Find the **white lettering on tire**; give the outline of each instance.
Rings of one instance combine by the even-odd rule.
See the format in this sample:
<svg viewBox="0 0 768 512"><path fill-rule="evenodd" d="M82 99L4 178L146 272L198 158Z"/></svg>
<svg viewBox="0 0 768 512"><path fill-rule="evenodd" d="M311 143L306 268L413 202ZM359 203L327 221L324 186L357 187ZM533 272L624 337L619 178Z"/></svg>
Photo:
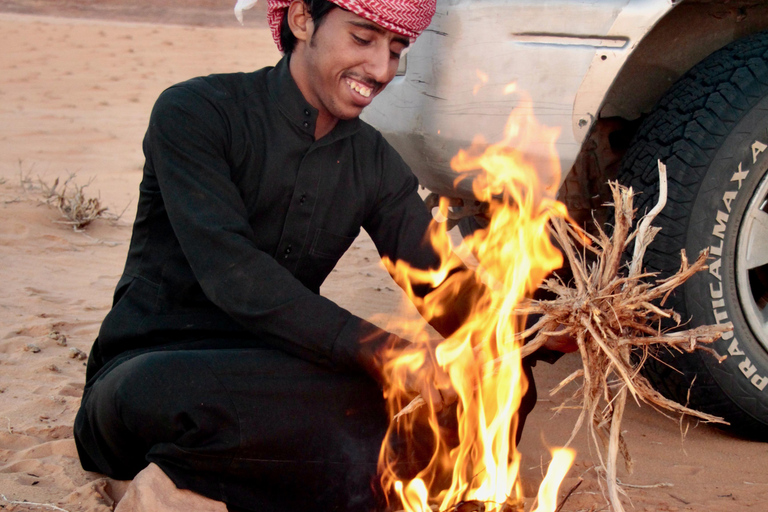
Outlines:
<svg viewBox="0 0 768 512"><path fill-rule="evenodd" d="M717 257L709 264L709 274L718 280L710 284L710 296L712 300L712 310L716 323L720 324L728 321L728 312L725 308L724 295L721 277L723 241L730 217L731 207L749 173L749 169L744 170L741 162L729 181L737 184L735 190L728 190L723 193L722 201L726 212L718 209L713 226L712 235L720 239L718 246L710 245L710 255ZM757 367L753 365L746 353L739 348L739 342L732 331L723 334L723 340L732 340L727 350L730 358L742 358L737 366L746 379L760 391L764 391L768 384L768 376L762 376L757 373ZM768 149L768 145L756 139L751 146L753 163L756 163L758 155Z"/></svg>

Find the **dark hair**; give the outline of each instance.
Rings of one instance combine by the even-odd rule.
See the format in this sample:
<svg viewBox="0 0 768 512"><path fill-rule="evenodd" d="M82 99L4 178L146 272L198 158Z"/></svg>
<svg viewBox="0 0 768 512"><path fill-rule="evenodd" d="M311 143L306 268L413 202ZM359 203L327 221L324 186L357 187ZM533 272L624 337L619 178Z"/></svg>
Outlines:
<svg viewBox="0 0 768 512"><path fill-rule="evenodd" d="M303 0L306 5L314 23L315 30L319 29L326 14L333 9L337 5L328 0ZM289 26L287 15L282 18L280 38L281 45L285 54L290 54L295 48L297 41Z"/></svg>

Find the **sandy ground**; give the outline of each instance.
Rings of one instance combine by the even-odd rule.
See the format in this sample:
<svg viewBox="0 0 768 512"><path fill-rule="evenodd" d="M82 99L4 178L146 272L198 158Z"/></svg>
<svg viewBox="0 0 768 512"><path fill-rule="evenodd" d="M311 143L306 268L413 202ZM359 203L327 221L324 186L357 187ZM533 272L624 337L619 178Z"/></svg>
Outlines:
<svg viewBox="0 0 768 512"><path fill-rule="evenodd" d="M72 422L81 397L85 368L78 351L87 353L110 303L127 251L142 165L141 141L153 101L165 87L190 77L207 73L254 69L275 63L279 56L263 23L263 11L252 12L244 29L231 20L231 2L204 0L184 2L180 9L171 0L148 2L102 1L96 5L88 1L0 0L0 234L0 472L0 510L111 511L111 481L80 469L72 436ZM664 418L647 408L629 407L624 424L629 445L636 461L634 473L620 475L636 511L768 511L768 445L740 440L705 426L693 426L683 440L678 423ZM323 293L359 315L382 322L395 318L405 298L380 267L371 241L362 235L324 286ZM522 444L526 485L530 494L541 478L541 466L548 458L548 448L566 441L576 417L572 410L554 417L552 411L564 398L545 393L576 367L577 360L569 355L555 365L540 364L536 369L541 401L529 421ZM122 218L114 222L98 221L82 234L59 222L58 212L42 204L41 180L50 185L57 178L64 180L73 173L78 184L91 184L84 190ZM582 476L585 481L566 503L564 511L605 510L584 434L576 440L577 461L563 487L570 488ZM405 315L413 319L414 310L404 307Z"/></svg>

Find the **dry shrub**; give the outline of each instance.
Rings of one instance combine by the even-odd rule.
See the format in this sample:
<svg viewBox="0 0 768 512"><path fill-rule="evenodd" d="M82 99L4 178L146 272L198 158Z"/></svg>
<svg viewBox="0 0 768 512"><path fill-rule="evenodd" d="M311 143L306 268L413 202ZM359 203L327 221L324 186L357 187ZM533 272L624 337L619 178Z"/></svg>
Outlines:
<svg viewBox="0 0 768 512"><path fill-rule="evenodd" d="M50 187L40 179L40 186L43 192L45 202L49 205L57 208L64 219L56 222L71 225L76 232L82 230L97 219L104 218L115 219L115 216L108 212L108 208L101 205L99 198L95 197L87 197L83 190L92 183L92 179L82 186L78 185L75 181L75 174L71 174L60 186L60 181L57 177Z"/></svg>
<svg viewBox="0 0 768 512"><path fill-rule="evenodd" d="M57 209L60 213L64 220L59 220L54 222L72 226L75 231L82 231L95 220L102 219L113 221L118 221L123 214L115 215L102 205L98 197L87 197L84 191L93 181L93 177L84 185L78 185L76 181L76 173L70 173L67 179L62 183L58 176L51 185L38 176L36 181L31 178L34 164L26 172L23 168L23 161L19 159L19 184L26 194L32 192L42 194L42 202Z"/></svg>
<svg viewBox="0 0 768 512"><path fill-rule="evenodd" d="M98 197L88 197L84 191L93 182L93 178L83 185L78 185L76 181L76 173L71 173L63 183L58 177L50 185L38 176L36 183L31 177L32 168L25 172L22 167L22 161L19 160L19 184L26 193L33 192L42 194L42 202L58 210L64 219L53 222L72 226L75 231L81 232L94 221L99 219L103 219L115 222L120 219L127 207L118 215L114 214L108 210L108 207L102 205Z"/></svg>

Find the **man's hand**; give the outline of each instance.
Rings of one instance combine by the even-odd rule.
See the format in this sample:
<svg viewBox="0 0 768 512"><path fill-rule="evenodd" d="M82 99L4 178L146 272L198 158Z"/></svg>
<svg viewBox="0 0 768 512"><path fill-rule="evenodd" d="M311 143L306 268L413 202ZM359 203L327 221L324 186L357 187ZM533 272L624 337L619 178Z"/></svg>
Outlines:
<svg viewBox="0 0 768 512"><path fill-rule="evenodd" d="M557 335L549 336L543 347L547 348L547 349L559 352L568 353L574 352L578 350L578 345L576 340L571 334L563 334L561 335ZM561 331L565 328L561 325L557 330Z"/></svg>
<svg viewBox="0 0 768 512"><path fill-rule="evenodd" d="M458 396L452 385L448 374L437 362L435 351L442 340L432 340L427 344L414 344L409 347L406 352L415 352L423 356L421 365L407 373L404 384L406 391L414 396L419 395L432 406L436 413L457 401Z"/></svg>

